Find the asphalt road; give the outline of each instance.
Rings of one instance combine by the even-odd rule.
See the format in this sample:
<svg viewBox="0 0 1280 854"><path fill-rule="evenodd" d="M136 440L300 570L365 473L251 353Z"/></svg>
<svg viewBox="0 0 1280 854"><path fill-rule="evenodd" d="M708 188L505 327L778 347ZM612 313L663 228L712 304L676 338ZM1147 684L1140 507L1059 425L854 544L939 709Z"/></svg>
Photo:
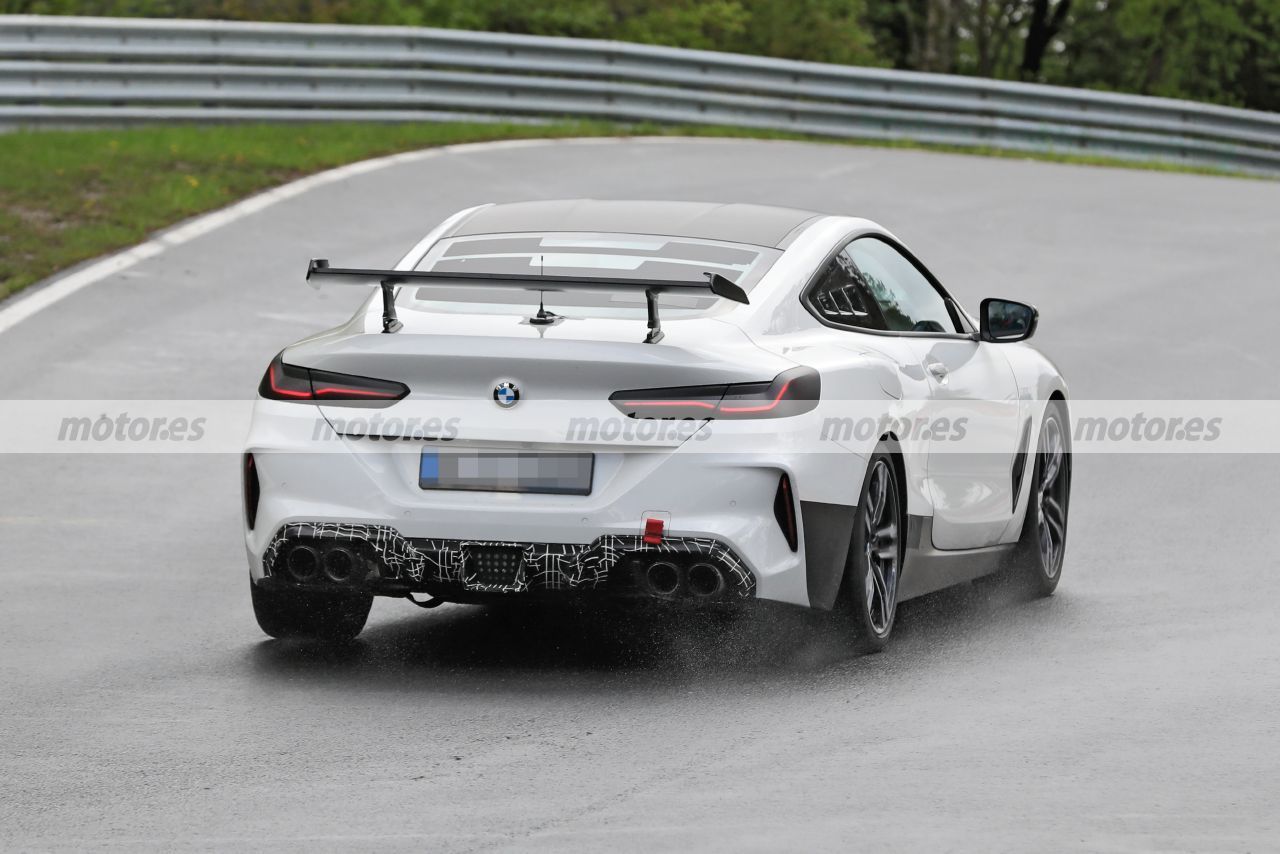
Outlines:
<svg viewBox="0 0 1280 854"><path fill-rule="evenodd" d="M250 615L240 523L237 460L229 456L0 456L0 848L10 849L531 850L1027 850L1263 850L1280 848L1280 621L1275 510L1280 459L1206 454L1193 456L1078 456L1065 578L1055 598L1026 603L981 584L907 604L889 652L858 659L826 621L789 608L761 609L725 623L664 617L648 621L559 612L530 617L456 605L429 612L381 599L360 642L338 653L264 639ZM1280 183L786 142L554 143L450 153L316 189L164 252L0 334L0 398L246 398L281 345L347 316L359 294L306 289L299 276L309 256L385 264L450 211L479 202L577 196L773 202L871 216L895 230L968 305L989 294L1026 298L1042 309L1038 342L1063 368L1077 398L1267 398L1277 396L1280 241Z"/></svg>

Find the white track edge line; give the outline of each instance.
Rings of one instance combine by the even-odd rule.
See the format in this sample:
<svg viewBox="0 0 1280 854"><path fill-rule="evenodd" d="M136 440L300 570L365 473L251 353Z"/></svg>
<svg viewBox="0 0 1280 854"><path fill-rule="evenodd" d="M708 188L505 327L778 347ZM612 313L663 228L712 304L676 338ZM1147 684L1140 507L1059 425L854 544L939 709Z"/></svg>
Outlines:
<svg viewBox="0 0 1280 854"><path fill-rule="evenodd" d="M254 195L226 207L194 218L182 224L172 227L133 247L113 253L78 270L33 285L29 293L19 295L0 306L0 335L30 317L93 284L127 269L138 263L280 202L321 186L388 167L423 160L446 153L466 154L497 149L555 145L569 138L502 140L439 146L359 161L301 178ZM613 142L632 141L631 137L592 138ZM681 141L678 136L667 141Z"/></svg>

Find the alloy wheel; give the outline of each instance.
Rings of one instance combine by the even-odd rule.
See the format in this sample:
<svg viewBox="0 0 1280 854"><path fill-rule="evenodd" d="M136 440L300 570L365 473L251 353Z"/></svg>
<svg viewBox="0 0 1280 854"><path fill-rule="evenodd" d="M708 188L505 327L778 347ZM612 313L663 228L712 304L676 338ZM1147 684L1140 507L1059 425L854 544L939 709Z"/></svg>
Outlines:
<svg viewBox="0 0 1280 854"><path fill-rule="evenodd" d="M1049 578L1054 578L1061 568L1065 546L1067 492L1069 482L1066 471L1065 443L1060 423L1056 417L1048 417L1045 422L1039 453L1040 479L1037 497L1039 509L1038 540L1044 571Z"/></svg>
<svg viewBox="0 0 1280 854"><path fill-rule="evenodd" d="M877 635L885 635L892 625L895 608L900 565L900 506L897 494L897 485L892 470L884 460L876 460L868 482L864 514L866 575L865 602L870 626Z"/></svg>

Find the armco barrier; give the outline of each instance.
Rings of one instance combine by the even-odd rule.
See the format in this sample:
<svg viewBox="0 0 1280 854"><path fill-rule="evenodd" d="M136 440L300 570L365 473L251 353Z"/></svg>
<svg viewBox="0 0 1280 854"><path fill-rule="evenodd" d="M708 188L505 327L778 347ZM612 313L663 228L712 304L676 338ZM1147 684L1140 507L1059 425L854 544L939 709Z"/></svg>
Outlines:
<svg viewBox="0 0 1280 854"><path fill-rule="evenodd" d="M165 121L361 120L400 121L501 118L533 122L562 117L734 126L854 138L912 141L1169 162L1273 174L1280 173L1280 115L1189 102L966 77L851 67L615 42L417 28L42 16L0 16L0 126L110 124Z"/></svg>

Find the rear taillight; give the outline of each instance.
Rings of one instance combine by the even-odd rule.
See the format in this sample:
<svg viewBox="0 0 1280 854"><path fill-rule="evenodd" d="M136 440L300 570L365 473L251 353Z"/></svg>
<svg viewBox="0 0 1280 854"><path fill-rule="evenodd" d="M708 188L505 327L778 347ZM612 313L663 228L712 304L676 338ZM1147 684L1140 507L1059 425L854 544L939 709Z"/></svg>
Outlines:
<svg viewBox="0 0 1280 854"><path fill-rule="evenodd" d="M409 394L409 387L397 382L304 368L284 363L280 354L271 362L259 387L261 397L274 400L319 403L333 403L338 405L376 407L387 406Z"/></svg>
<svg viewBox="0 0 1280 854"><path fill-rule="evenodd" d="M806 367L797 367L781 373L771 381L722 385L692 386L621 391L610 396L610 402L628 417L650 419L749 419L787 417L814 410L820 397L820 376L816 370Z"/></svg>
<svg viewBox="0 0 1280 854"><path fill-rule="evenodd" d="M271 362L260 385L259 392L262 397L278 400L313 400L309 369L283 364L281 353Z"/></svg>

